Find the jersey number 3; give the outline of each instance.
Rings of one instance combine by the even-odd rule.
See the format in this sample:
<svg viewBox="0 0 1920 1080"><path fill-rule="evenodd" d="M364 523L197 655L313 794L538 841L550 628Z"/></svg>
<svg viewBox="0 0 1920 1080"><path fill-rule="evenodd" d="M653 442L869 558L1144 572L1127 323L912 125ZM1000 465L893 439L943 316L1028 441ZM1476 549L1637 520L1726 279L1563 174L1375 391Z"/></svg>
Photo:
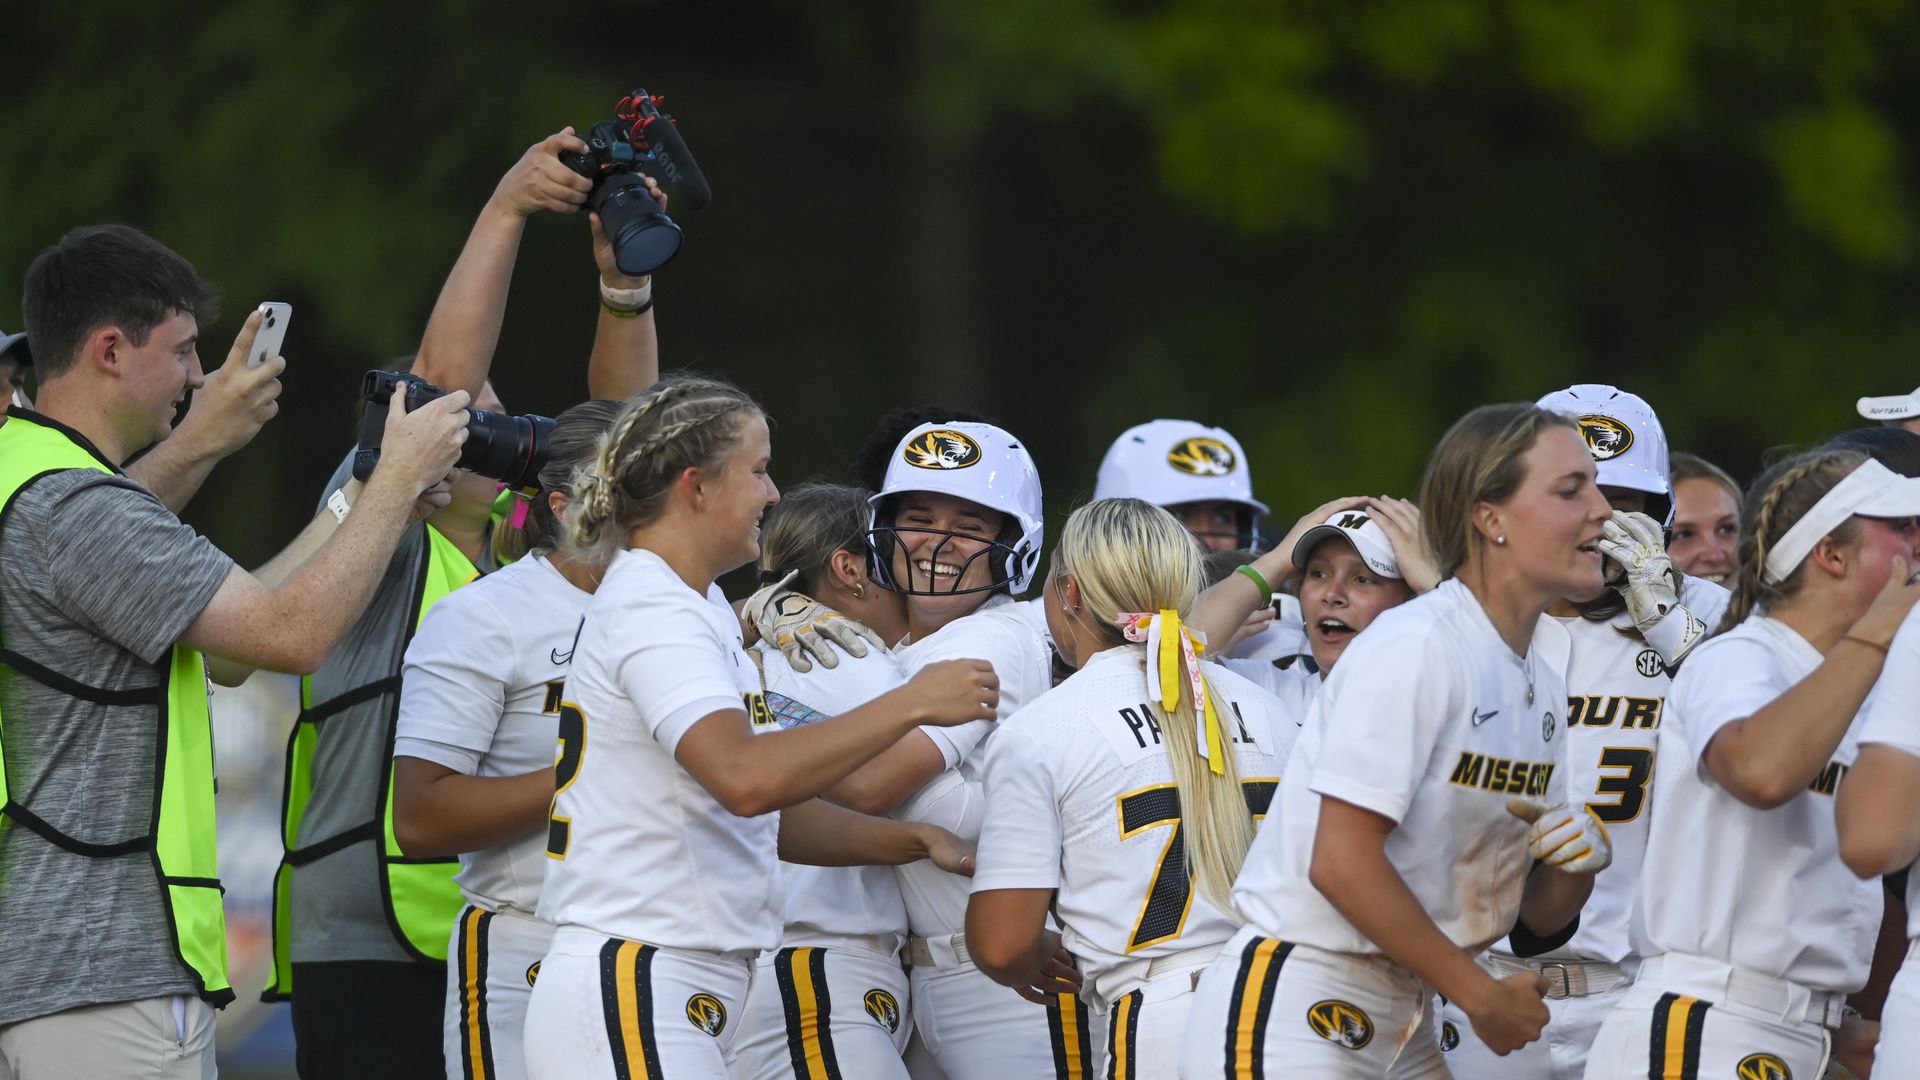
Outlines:
<svg viewBox="0 0 1920 1080"><path fill-rule="evenodd" d="M1126 840L1146 830L1167 825L1173 826L1126 948L1129 953L1180 936L1192 901L1192 882L1186 866L1183 826L1177 785L1162 784L1128 793L1118 798L1121 840ZM1277 788L1277 779L1243 780L1243 792L1249 809L1256 821L1265 815Z"/></svg>
<svg viewBox="0 0 1920 1080"><path fill-rule="evenodd" d="M585 746L585 716L576 704L567 701L560 706L558 721L558 751L555 766L556 791L550 806L547 853L550 858L564 859L568 851L571 819L557 814L558 797L577 779Z"/></svg>

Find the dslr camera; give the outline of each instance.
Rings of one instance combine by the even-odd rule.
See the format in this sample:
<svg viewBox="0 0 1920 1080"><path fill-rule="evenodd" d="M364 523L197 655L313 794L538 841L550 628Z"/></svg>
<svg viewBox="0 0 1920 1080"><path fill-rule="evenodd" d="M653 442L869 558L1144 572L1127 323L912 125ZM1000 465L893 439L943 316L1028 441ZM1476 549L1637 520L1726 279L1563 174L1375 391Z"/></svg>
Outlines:
<svg viewBox="0 0 1920 1080"><path fill-rule="evenodd" d="M467 438L456 466L499 481L518 493L529 496L539 491L538 475L549 459L549 435L556 421L540 415L513 416L468 408ZM390 402L396 386L404 385L407 412L446 395L445 391L412 374L374 369L364 374L361 392L365 405L359 443L354 456L352 475L364 483L376 468Z"/></svg>
<svg viewBox="0 0 1920 1080"><path fill-rule="evenodd" d="M618 101L613 119L598 122L583 136L589 147L587 153L562 152L559 157L564 165L594 182L588 206L599 215L622 273L638 276L651 273L675 257L681 243L681 231L650 195L644 179L650 175L696 211L710 203L711 190L671 117L658 108L663 99L640 88Z"/></svg>

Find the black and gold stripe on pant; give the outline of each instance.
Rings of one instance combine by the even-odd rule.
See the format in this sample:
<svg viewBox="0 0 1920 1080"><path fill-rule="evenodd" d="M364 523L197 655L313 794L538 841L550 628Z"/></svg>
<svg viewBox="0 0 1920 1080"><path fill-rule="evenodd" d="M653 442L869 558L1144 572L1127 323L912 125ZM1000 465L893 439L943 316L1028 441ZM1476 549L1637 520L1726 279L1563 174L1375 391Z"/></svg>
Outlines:
<svg viewBox="0 0 1920 1080"><path fill-rule="evenodd" d="M774 969L784 1011L787 1043L795 1080L842 1080L833 1045L829 1021L831 1006L826 970L826 950L815 947L781 948L776 955Z"/></svg>
<svg viewBox="0 0 1920 1080"><path fill-rule="evenodd" d="M612 939L600 951L600 979L604 1014L616 1080L661 1080L662 1074L659 1052L654 1030L650 970L656 948L636 942Z"/></svg>
<svg viewBox="0 0 1920 1080"><path fill-rule="evenodd" d="M1090 1080L1093 1076L1092 1050L1086 1004L1075 994L1056 994L1056 1005L1047 1009L1049 1027L1057 1080Z"/></svg>
<svg viewBox="0 0 1920 1080"><path fill-rule="evenodd" d="M1143 991L1136 990L1119 998L1110 1011L1110 1055L1106 1080L1136 1080L1136 1052L1138 1014L1143 998Z"/></svg>
<svg viewBox="0 0 1920 1080"><path fill-rule="evenodd" d="M470 906L460 915L457 963L459 994L459 1023L462 1073L465 1080L492 1080L495 1074L487 1007L488 933L495 914Z"/></svg>
<svg viewBox="0 0 1920 1080"><path fill-rule="evenodd" d="M1666 993L1654 1006L1651 1026L1649 1080L1698 1080L1704 1021L1711 1004L1692 997Z"/></svg>
<svg viewBox="0 0 1920 1080"><path fill-rule="evenodd" d="M1244 947L1229 1002L1228 1022L1225 1034L1225 1080L1265 1080L1264 1041L1280 971L1293 945L1275 939L1255 938Z"/></svg>

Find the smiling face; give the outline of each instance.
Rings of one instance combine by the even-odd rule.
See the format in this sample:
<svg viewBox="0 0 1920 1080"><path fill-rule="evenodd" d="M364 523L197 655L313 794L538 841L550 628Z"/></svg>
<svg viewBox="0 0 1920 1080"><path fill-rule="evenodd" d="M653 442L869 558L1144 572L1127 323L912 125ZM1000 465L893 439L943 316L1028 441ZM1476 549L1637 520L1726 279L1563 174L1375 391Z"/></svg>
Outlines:
<svg viewBox="0 0 1920 1080"><path fill-rule="evenodd" d="M199 388L205 380L197 350L199 331L193 315L176 310L150 331L144 344L137 345L122 336L114 347L119 374L127 392L126 437L130 451L166 439L171 434L174 417L190 390Z"/></svg>
<svg viewBox="0 0 1920 1080"><path fill-rule="evenodd" d="M756 412L739 414L737 439L718 471L703 471L699 482L717 565L722 572L759 558L759 522L766 509L779 501L779 492L770 476L770 433L765 417Z"/></svg>
<svg viewBox="0 0 1920 1080"><path fill-rule="evenodd" d="M895 530L889 569L893 579L909 594L909 608L923 619L939 623L973 610L984 601L995 581L994 563L1005 555L993 545L1008 521L1006 515L965 499L943 493L910 491L901 493L891 523Z"/></svg>
<svg viewBox="0 0 1920 1080"><path fill-rule="evenodd" d="M1684 573L1730 587L1738 566L1739 508L1731 492L1716 480L1693 476L1675 484L1675 514L1668 552L1674 564Z"/></svg>
<svg viewBox="0 0 1920 1080"><path fill-rule="evenodd" d="M1522 456L1523 478L1511 498L1496 508L1495 532L1508 539L1493 551L1504 549L1520 577L1535 590L1550 597L1589 598L1603 588L1602 557L1595 546L1613 509L1595 483L1596 467L1583 441L1572 429L1558 426L1542 430L1532 447Z"/></svg>
<svg viewBox="0 0 1920 1080"><path fill-rule="evenodd" d="M1323 676L1334 666L1351 640L1385 610L1411 599L1413 591L1400 579L1384 577L1371 569L1351 544L1331 536L1314 547L1306 560L1299 593L1310 648Z"/></svg>

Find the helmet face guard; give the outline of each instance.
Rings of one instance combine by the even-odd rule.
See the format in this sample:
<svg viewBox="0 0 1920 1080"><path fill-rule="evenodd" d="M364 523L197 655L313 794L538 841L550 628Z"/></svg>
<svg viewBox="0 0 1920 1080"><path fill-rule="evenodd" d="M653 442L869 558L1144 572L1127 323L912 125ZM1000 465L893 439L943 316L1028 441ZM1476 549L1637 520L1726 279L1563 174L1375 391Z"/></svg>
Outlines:
<svg viewBox="0 0 1920 1080"><path fill-rule="evenodd" d="M1014 547L999 541L989 541L977 536L936 529L885 525L872 528L866 537L872 579L877 585L900 594L912 596L943 596L966 595L1006 589L1019 556ZM905 559L905 581L901 580L893 565L894 558L921 536L934 536L940 538L924 557L930 568L923 571L915 564L917 560ZM957 571L947 576L933 571L956 540L969 544L984 544L982 548L958 564ZM990 574L989 583L964 589L959 587L975 563L984 558Z"/></svg>

